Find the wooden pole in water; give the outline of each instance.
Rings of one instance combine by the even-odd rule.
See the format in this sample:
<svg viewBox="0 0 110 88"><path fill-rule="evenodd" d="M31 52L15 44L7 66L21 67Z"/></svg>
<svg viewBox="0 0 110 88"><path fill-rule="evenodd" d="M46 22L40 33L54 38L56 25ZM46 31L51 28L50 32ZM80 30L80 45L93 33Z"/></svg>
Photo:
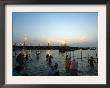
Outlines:
<svg viewBox="0 0 110 88"><path fill-rule="evenodd" d="M71 60L71 50L70 52L70 62Z"/></svg>
<svg viewBox="0 0 110 88"><path fill-rule="evenodd" d="M95 50L96 56L97 58L97 52Z"/></svg>
<svg viewBox="0 0 110 88"><path fill-rule="evenodd" d="M88 61L89 59L89 52L88 54Z"/></svg>
<svg viewBox="0 0 110 88"><path fill-rule="evenodd" d="M70 59L71 57L71 50L70 52Z"/></svg>
<svg viewBox="0 0 110 88"><path fill-rule="evenodd" d="M81 61L82 59L82 48L81 50Z"/></svg>
<svg viewBox="0 0 110 88"><path fill-rule="evenodd" d="M90 50L88 48L88 61L89 59L89 52Z"/></svg>
<svg viewBox="0 0 110 88"><path fill-rule="evenodd" d="M74 57L74 49L73 51L73 59Z"/></svg>
<svg viewBox="0 0 110 88"><path fill-rule="evenodd" d="M96 51L95 50L96 56L97 64L98 62L98 56Z"/></svg>
<svg viewBox="0 0 110 88"><path fill-rule="evenodd" d="M15 58L16 56L17 55L16 48L15 49ZM16 43L13 45L16 46Z"/></svg>

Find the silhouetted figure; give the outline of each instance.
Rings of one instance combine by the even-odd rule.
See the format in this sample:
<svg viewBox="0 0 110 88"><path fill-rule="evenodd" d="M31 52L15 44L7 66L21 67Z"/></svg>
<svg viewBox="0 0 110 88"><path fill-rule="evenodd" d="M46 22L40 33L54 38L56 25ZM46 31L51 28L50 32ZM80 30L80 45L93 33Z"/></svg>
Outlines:
<svg viewBox="0 0 110 88"><path fill-rule="evenodd" d="M29 59L28 53L27 55L26 53L25 61L27 62Z"/></svg>
<svg viewBox="0 0 110 88"><path fill-rule="evenodd" d="M92 56L91 56L89 60L88 59L89 66L90 64L91 69L94 68L94 63L96 63Z"/></svg>
<svg viewBox="0 0 110 88"><path fill-rule="evenodd" d="M16 66L13 70L13 75L18 76L28 76L28 74L23 72L24 68L24 66L21 66L20 65Z"/></svg>
<svg viewBox="0 0 110 88"><path fill-rule="evenodd" d="M36 58L38 61L39 58L39 54L40 54L37 50L36 53Z"/></svg>
<svg viewBox="0 0 110 88"><path fill-rule="evenodd" d="M37 54L36 59L39 60L39 55L38 56Z"/></svg>
<svg viewBox="0 0 110 88"><path fill-rule="evenodd" d="M48 63L50 66L52 62L52 58L53 58L51 54L48 59Z"/></svg>
<svg viewBox="0 0 110 88"><path fill-rule="evenodd" d="M70 56L69 58L67 54L66 56L65 65L66 72L69 72L70 68L71 60Z"/></svg>
<svg viewBox="0 0 110 88"><path fill-rule="evenodd" d="M23 70L23 66L16 66L13 70L13 75L21 75L21 73L19 73Z"/></svg>
<svg viewBox="0 0 110 88"><path fill-rule="evenodd" d="M41 53L40 52L38 49L36 52L36 56L37 56Z"/></svg>
<svg viewBox="0 0 110 88"><path fill-rule="evenodd" d="M16 60L19 65L23 65L24 63L24 54L20 53L17 57Z"/></svg>
<svg viewBox="0 0 110 88"><path fill-rule="evenodd" d="M46 56L46 61L48 61L49 55L48 53Z"/></svg>
<svg viewBox="0 0 110 88"><path fill-rule="evenodd" d="M96 58L97 63L98 63L98 58ZM98 56L96 52L96 57Z"/></svg>
<svg viewBox="0 0 110 88"><path fill-rule="evenodd" d="M48 72L48 76L59 76L58 63L54 63L56 64L54 66L50 65L49 68Z"/></svg>

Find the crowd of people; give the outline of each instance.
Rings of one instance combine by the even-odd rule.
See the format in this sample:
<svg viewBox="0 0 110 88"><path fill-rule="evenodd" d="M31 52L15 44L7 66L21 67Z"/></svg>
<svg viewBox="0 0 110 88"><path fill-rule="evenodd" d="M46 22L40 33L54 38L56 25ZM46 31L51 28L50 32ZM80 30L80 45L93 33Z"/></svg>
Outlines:
<svg viewBox="0 0 110 88"><path fill-rule="evenodd" d="M21 54L20 52L16 58L16 66L13 70L13 74L16 75L17 75L20 76L18 75L26 76L29 74L25 73L26 65L29 61L32 61L32 59L30 59L28 54L24 55L21 51Z"/></svg>
<svg viewBox="0 0 110 88"><path fill-rule="evenodd" d="M59 76L60 75L59 72L58 67L58 63L54 63L56 64L54 66L50 65L49 68L48 72L48 76Z"/></svg>
<svg viewBox="0 0 110 88"><path fill-rule="evenodd" d="M65 66L64 64L65 68L65 72L70 74L72 76L78 76L78 62L73 58L72 58L68 55L66 55L65 60ZM29 57L28 53L27 55L26 53L25 57L23 53L18 53L20 54L16 57L16 61L18 65L14 68L14 72L19 74L22 75L28 75L27 73L23 73L22 74L23 70L25 70L26 63L31 60ZM60 75L60 71L58 69L58 65L57 61L54 65L52 62L52 60L53 56L49 54L46 54L46 61L48 65L48 74L47 72L48 76L59 76ZM88 64L89 64L91 69L95 68L94 67L94 63L96 63L93 57L91 56L89 60L88 58ZM40 53L37 53L38 51L36 53L36 57L38 57Z"/></svg>
<svg viewBox="0 0 110 88"><path fill-rule="evenodd" d="M71 60L71 57L68 55L66 55L65 62L65 69L68 74L69 72L71 76L78 76L78 62L74 59ZM53 56L48 54L46 56L46 60L49 65L49 68L48 75L52 75L50 76L54 75L52 76L56 75L60 75L59 72L58 67L58 63L54 63L56 64L53 66L52 65L52 60ZM94 63L96 63L96 62L92 56L91 56L89 60L88 58L88 63L90 67L90 69L93 69L94 67Z"/></svg>
<svg viewBox="0 0 110 88"><path fill-rule="evenodd" d="M66 54L65 65L66 72L70 72L70 75L75 76L79 75L78 74L78 62L74 61L76 60L74 59L71 60L71 57L70 57L67 55Z"/></svg>
<svg viewBox="0 0 110 88"><path fill-rule="evenodd" d="M90 66L91 71L94 67L94 63L96 63L96 62L92 56L91 56L89 60L88 58L88 62Z"/></svg>
<svg viewBox="0 0 110 88"><path fill-rule="evenodd" d="M57 61L53 67L52 63L52 60L53 56L49 54L46 55L46 60L49 66L48 72L48 76L59 76L58 64Z"/></svg>

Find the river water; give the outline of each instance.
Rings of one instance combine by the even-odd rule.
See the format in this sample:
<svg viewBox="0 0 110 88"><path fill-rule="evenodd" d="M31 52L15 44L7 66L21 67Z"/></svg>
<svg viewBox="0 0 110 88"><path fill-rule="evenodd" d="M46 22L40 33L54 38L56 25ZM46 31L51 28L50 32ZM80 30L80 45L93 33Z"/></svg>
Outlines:
<svg viewBox="0 0 110 88"><path fill-rule="evenodd" d="M78 63L78 75L81 76L97 76L98 74L98 59L97 50L81 50L69 51L65 53L61 53L57 50L40 50L40 53L37 57L36 54L36 50L23 50L25 51L15 50L17 51L13 51L13 69L17 66L16 57L20 52L24 52L24 53L28 52L30 60L29 60L27 64L26 62L26 67L25 71L22 71L25 73L29 75L30 76L47 76L48 74L48 70L49 66L46 61L46 54L48 53L52 55L53 56L52 61L52 65L56 64L54 63L57 62L58 64L58 69L61 77L62 76L69 76L70 74L66 72L65 67L65 59L66 55L72 56L71 57L71 61L74 58ZM94 69L91 70L88 62L88 58L89 60L92 55L93 57L96 62L95 64L94 62ZM12 75L16 76L15 74ZM81 58L82 56L82 60Z"/></svg>

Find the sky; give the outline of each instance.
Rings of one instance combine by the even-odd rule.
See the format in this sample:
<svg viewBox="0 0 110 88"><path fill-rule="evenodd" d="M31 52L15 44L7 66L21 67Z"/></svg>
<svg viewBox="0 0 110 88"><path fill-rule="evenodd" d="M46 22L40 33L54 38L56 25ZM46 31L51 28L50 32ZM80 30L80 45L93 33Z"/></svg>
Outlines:
<svg viewBox="0 0 110 88"><path fill-rule="evenodd" d="M13 43L22 43L25 41L26 44L29 45L47 45L48 43L51 45L61 45L65 43L69 46L74 46L79 47L77 46L86 47L97 47L98 45L98 13L89 13L91 12L85 13L84 12L78 13L74 12L68 13L62 12L64 13L56 12L52 13L46 12L43 13L39 12L30 13L26 12L27 13L21 12L14 12L13 15Z"/></svg>

